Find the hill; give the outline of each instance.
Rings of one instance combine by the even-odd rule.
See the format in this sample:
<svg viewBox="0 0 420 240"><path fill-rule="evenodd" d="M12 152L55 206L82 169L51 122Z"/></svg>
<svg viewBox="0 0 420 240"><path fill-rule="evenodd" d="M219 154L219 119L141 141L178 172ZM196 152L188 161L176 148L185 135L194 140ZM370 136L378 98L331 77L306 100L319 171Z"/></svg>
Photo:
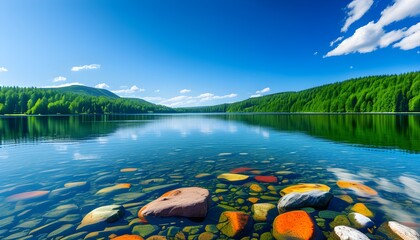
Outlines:
<svg viewBox="0 0 420 240"><path fill-rule="evenodd" d="M119 96L105 89L94 88L85 86L77 85L74 85L65 87L57 88L45 88L47 89L63 93L69 93L80 94L84 95L100 97L101 96L113 98L120 98Z"/></svg>
<svg viewBox="0 0 420 240"><path fill-rule="evenodd" d="M31 88L9 87L0 87L0 114L111 114L116 113L131 114L155 112L160 113L174 112L174 110L168 107L154 104L141 99L121 98L114 94L106 90L93 88L82 86L73 86L62 88Z"/></svg>
<svg viewBox="0 0 420 240"><path fill-rule="evenodd" d="M189 108L179 109L179 111L186 112L420 112L420 72L413 72L404 74L396 75L369 76L326 85L313 88L297 92L284 92L246 100L226 105L220 105L197 108Z"/></svg>

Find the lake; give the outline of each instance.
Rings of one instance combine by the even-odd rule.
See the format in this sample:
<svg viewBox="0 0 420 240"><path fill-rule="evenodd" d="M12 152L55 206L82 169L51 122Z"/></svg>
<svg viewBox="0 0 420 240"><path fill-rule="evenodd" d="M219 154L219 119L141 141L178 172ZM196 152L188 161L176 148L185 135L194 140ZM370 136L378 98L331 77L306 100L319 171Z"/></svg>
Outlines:
<svg viewBox="0 0 420 240"><path fill-rule="evenodd" d="M227 210L239 210L253 216L251 208L254 203L270 203L277 205L282 189L300 183L326 184L335 196L326 209L305 208L326 236L330 233L335 216L348 214L356 203L363 203L372 213L376 228L365 232L369 238L374 238L378 227L385 221L394 220L420 231L420 115L282 114L229 114L185 115L173 115L53 116L15 117L0 117L0 239L82 239L86 237L90 239L140 232L144 236L159 235L181 239L197 239L200 235L220 239L229 238L217 230L220 214ZM170 190L194 186L209 189L211 204L205 219L165 218L147 224L139 222L137 214L140 208ZM84 216L94 209L111 204L123 205L126 213L116 222L95 225L88 229L76 230ZM246 227L241 236L257 239L269 236L273 219L265 221L254 221ZM362 183L378 193L372 195L337 186L338 180ZM244 181L234 182L218 178L221 174L233 172L248 176ZM271 176L270 181L261 180L258 176Z"/></svg>

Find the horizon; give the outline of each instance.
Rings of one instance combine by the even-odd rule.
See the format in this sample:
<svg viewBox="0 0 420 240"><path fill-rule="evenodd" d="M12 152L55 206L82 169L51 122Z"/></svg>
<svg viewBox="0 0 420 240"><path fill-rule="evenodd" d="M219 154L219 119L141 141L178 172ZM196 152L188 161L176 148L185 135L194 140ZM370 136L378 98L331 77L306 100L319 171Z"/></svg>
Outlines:
<svg viewBox="0 0 420 240"><path fill-rule="evenodd" d="M0 86L43 87L56 87L76 84L108 90L122 97L140 98L153 103L173 107L187 107L208 106L241 101L250 98L282 92L296 91L365 76L395 74L420 71L420 0L357 0L337 2L330 0L320 8L321 1L295 1L291 3L272 1L259 2L253 1L176 1L147 2L125 1L63 1L43 0L36 3L22 0L3 2L0 12L0 28L2 32L0 39Z"/></svg>

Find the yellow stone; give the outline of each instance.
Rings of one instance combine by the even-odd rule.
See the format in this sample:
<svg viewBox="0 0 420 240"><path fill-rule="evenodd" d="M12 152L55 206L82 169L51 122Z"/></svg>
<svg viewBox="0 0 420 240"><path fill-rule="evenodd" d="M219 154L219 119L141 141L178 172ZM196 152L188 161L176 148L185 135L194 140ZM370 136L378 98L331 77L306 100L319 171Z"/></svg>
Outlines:
<svg viewBox="0 0 420 240"><path fill-rule="evenodd" d="M257 184L253 184L250 186L250 190L254 192L259 192L257 193L263 192L263 188L259 185Z"/></svg>
<svg viewBox="0 0 420 240"><path fill-rule="evenodd" d="M222 179L232 182L238 181L242 181L248 179L249 177L250 176L239 174L226 173L222 174L217 177L218 179Z"/></svg>
<svg viewBox="0 0 420 240"><path fill-rule="evenodd" d="M254 197L250 197L249 199L248 197L248 201L252 203L255 203L259 201L259 198Z"/></svg>
<svg viewBox="0 0 420 240"><path fill-rule="evenodd" d="M290 193L294 192L298 192L301 193L316 190L328 192L330 191L330 187L326 186L328 185L320 184L314 184L308 183L310 184L304 183L306 184L299 184L290 186L285 188L281 190L280 194L283 196Z"/></svg>
<svg viewBox="0 0 420 240"><path fill-rule="evenodd" d="M123 168L125 169L121 169L120 172L132 172L137 171L137 168Z"/></svg>
<svg viewBox="0 0 420 240"><path fill-rule="evenodd" d="M354 202L352 198L348 195L343 195L339 197L340 199L350 204L352 204Z"/></svg>
<svg viewBox="0 0 420 240"><path fill-rule="evenodd" d="M343 189L350 189L356 192L357 194L362 195L372 195L374 196L378 194L375 190L367 186L360 183L351 181L346 181L340 180L336 182L338 186Z"/></svg>
<svg viewBox="0 0 420 240"><path fill-rule="evenodd" d="M71 182L64 184L64 187L66 188L79 187L84 186L88 183L86 182Z"/></svg>
<svg viewBox="0 0 420 240"><path fill-rule="evenodd" d="M350 209L353 211L361 214L367 217L372 217L375 215L362 203L357 203Z"/></svg>
<svg viewBox="0 0 420 240"><path fill-rule="evenodd" d="M97 195L101 195L108 194L114 191L125 189L129 189L131 186L131 184L127 183L124 183L120 184L116 184L115 186L109 187L104 188L100 190L95 194Z"/></svg>

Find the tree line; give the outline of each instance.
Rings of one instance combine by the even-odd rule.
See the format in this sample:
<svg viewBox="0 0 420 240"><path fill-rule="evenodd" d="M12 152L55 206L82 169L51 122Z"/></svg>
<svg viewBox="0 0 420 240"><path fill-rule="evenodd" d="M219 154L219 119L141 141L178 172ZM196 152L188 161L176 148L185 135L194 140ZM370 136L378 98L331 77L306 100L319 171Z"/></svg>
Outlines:
<svg viewBox="0 0 420 240"><path fill-rule="evenodd" d="M129 114L155 112L162 113L175 111L173 109L160 105L156 105L140 99L120 98L114 98L106 96L92 96L85 94L80 94L65 92L60 92L60 90L36 88L6 87L0 87L0 114L103 114L122 113Z"/></svg>

